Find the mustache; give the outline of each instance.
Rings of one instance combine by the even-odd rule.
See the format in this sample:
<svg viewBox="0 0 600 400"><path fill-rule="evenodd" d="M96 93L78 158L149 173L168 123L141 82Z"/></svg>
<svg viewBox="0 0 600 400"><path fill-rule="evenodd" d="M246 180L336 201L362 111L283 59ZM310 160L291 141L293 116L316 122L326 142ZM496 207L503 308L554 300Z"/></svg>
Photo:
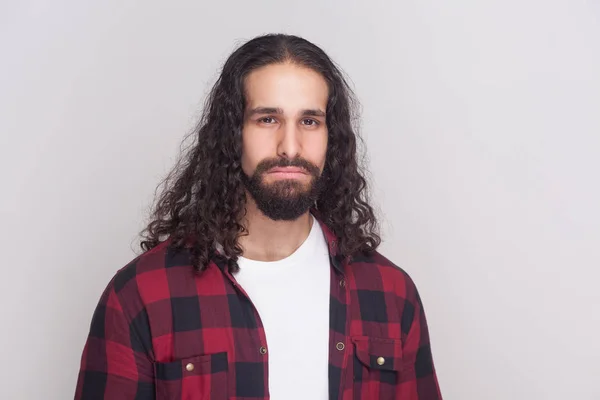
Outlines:
<svg viewBox="0 0 600 400"><path fill-rule="evenodd" d="M258 164L254 173L257 176L265 173L271 169L279 167L281 168L286 167L292 167L301 168L307 171L312 176L318 177L320 173L320 169L315 165L308 161L302 158L296 157L298 158L290 159L284 158L266 159L262 161Z"/></svg>

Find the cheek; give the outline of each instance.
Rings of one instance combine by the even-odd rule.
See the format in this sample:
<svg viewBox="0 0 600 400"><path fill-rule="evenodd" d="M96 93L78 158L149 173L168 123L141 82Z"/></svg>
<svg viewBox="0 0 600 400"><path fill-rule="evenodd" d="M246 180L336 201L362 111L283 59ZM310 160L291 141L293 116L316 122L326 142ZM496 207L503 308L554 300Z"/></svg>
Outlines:
<svg viewBox="0 0 600 400"><path fill-rule="evenodd" d="M241 160L242 168L247 175L252 175L259 162L263 160L267 156L266 152L268 147L265 143L260 141L260 136L251 134L253 132L247 132L242 134L242 155Z"/></svg>
<svg viewBox="0 0 600 400"><path fill-rule="evenodd" d="M251 176L252 174L252 169L250 165L250 163L247 156L245 152L243 152L241 158L241 164L242 170L246 175Z"/></svg>
<svg viewBox="0 0 600 400"><path fill-rule="evenodd" d="M247 146L248 140L247 133L243 132L242 135L242 146L241 163L242 169L247 175L251 175L252 171L252 158L251 148Z"/></svg>
<svg viewBox="0 0 600 400"><path fill-rule="evenodd" d="M245 145L242 149L241 164L242 168L246 175L251 176L256 168L258 163L256 155L252 153L252 148L247 148Z"/></svg>
<svg viewBox="0 0 600 400"><path fill-rule="evenodd" d="M315 139L313 143L311 143L311 157L313 158L313 162L318 165L322 170L326 160L326 156L328 145L328 136L326 131L324 134Z"/></svg>

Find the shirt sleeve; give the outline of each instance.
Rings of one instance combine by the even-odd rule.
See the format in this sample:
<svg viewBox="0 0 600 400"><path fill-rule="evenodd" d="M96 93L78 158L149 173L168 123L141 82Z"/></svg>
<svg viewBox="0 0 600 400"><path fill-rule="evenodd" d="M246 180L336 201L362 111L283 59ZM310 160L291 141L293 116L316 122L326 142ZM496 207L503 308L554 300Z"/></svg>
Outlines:
<svg viewBox="0 0 600 400"><path fill-rule="evenodd" d="M148 352L143 344L135 324L125 315L112 281L103 294L94 312L87 341L84 347L75 395L75 400L149 400L155 398L154 381L154 367Z"/></svg>
<svg viewBox="0 0 600 400"><path fill-rule="evenodd" d="M412 321L409 332L403 345L403 356L415 361L411 373L410 385L402 385L398 388L403 392L398 398L409 400L441 400L442 398L438 382L434 365L427 322L422 302L418 292L414 284L409 277L407 301L411 304L414 311Z"/></svg>

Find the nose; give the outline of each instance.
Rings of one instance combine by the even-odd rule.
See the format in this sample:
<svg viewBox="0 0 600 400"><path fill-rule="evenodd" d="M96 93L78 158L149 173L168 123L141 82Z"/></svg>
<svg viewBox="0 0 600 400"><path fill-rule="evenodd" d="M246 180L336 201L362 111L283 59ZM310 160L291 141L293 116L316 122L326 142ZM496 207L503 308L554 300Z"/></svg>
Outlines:
<svg viewBox="0 0 600 400"><path fill-rule="evenodd" d="M301 141L301 136L302 134L297 127L291 124L287 124L281 128L281 134L279 142L277 151L279 156L287 158L292 159L300 155L302 150Z"/></svg>

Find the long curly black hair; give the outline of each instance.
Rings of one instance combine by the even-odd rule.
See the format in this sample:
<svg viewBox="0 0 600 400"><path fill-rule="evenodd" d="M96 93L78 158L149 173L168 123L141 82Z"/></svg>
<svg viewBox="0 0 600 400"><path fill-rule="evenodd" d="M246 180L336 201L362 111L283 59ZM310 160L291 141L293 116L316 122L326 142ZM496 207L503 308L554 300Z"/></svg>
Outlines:
<svg viewBox="0 0 600 400"><path fill-rule="evenodd" d="M141 249L146 252L168 238L175 248L189 248L196 271L204 270L214 255L216 242L222 246L219 252L227 261L230 272L238 271L237 261L242 252L237 238L248 233L241 222L245 214L246 192L242 180L241 156L242 146L242 129L245 106L244 85L245 77L253 70L271 64L289 62L312 69L323 76L329 87L327 110L328 145L323 175L325 186L311 212L327 225L338 238L338 250L341 255L348 256L375 251L380 244L379 225L373 209L369 203L368 189L362 164L363 157L358 154L357 148L356 105L352 91L340 70L322 49L301 37L281 34L271 34L252 39L234 51L226 61L219 77L206 100L201 120L193 133L193 144L183 152L175 167L157 188L158 195L148 225L142 232Z"/></svg>

